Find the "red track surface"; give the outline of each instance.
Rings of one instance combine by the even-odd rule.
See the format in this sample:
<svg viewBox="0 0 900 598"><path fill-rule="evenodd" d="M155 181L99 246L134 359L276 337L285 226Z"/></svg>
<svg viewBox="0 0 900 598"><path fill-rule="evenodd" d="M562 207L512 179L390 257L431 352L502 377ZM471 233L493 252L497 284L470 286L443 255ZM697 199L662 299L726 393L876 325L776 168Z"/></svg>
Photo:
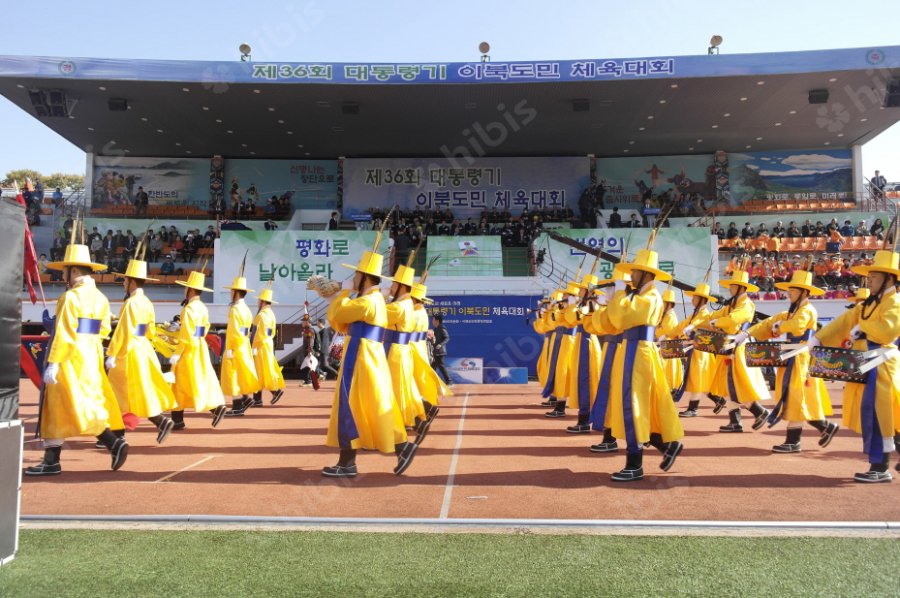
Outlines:
<svg viewBox="0 0 900 598"><path fill-rule="evenodd" d="M108 452L94 448L94 438L68 440L62 454L63 475L49 478L24 478L22 514L199 514L325 517L440 517L465 404L461 443L446 516L453 518L527 518L900 521L900 479L890 484L854 484L851 475L866 468L859 435L843 429L827 449L817 447L817 433L810 427L805 428L802 454L774 455L770 447L784 440L784 423L769 431L722 435L716 431L727 418L711 414L710 402L703 406L700 417L685 420L687 446L670 473L658 470L660 458L654 448L645 451L645 480L622 485L610 482L608 474L622 467L625 453L597 455L587 451L600 435L568 435L562 430L574 422L574 412L563 420L544 418L537 386L456 386L458 395L445 401L411 468L401 478L392 474L396 458L362 451L357 459L361 474L351 481L322 478L321 467L336 462L336 451L322 445L332 398L333 382L317 392L292 385L278 405L252 409L242 418L226 419L214 430L207 415L187 415L188 430L173 433L161 447L155 444L155 429L146 422L127 436L132 448L126 465L119 472L110 472ZM23 380L21 417L26 420L26 440L31 438L36 418L37 393L30 383ZM34 442L26 442L25 465L37 463L43 455ZM841 391L833 386L832 396L839 404Z"/></svg>

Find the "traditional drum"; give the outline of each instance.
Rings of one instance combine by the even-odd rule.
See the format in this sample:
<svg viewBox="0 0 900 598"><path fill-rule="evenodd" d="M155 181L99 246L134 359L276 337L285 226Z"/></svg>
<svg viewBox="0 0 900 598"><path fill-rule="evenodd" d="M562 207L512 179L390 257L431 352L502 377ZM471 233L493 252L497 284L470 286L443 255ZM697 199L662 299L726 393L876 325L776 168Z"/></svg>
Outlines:
<svg viewBox="0 0 900 598"><path fill-rule="evenodd" d="M866 375L859 372L859 367L864 363L864 352L848 349L817 346L810 350L812 359L809 368L809 376L848 382L865 383Z"/></svg>
<svg viewBox="0 0 900 598"><path fill-rule="evenodd" d="M659 342L660 352L661 357L665 359L681 359L687 357L687 353L684 339L667 339Z"/></svg>
<svg viewBox="0 0 900 598"><path fill-rule="evenodd" d="M782 343L773 341L763 342L758 341L754 342L747 342L745 346L745 357L746 365L750 367L782 367L786 364L781 360Z"/></svg>
<svg viewBox="0 0 900 598"><path fill-rule="evenodd" d="M703 329L695 331L694 340L694 349L704 352L723 355L727 355L733 352L733 348L723 349L724 345L729 344L734 337L723 332Z"/></svg>

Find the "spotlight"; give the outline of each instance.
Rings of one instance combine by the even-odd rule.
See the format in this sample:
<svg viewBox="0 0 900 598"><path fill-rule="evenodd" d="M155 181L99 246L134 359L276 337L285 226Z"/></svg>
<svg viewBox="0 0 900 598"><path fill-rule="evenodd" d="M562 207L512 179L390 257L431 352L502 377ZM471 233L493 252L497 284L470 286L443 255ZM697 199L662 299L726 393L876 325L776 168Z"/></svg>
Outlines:
<svg viewBox="0 0 900 598"><path fill-rule="evenodd" d="M719 35L713 35L710 40L708 50L708 55L719 54L719 47L723 41L723 37Z"/></svg>
<svg viewBox="0 0 900 598"><path fill-rule="evenodd" d="M241 59L240 57L241 62L246 62L251 61L251 46L245 43L243 43L239 46L239 50L241 54Z"/></svg>

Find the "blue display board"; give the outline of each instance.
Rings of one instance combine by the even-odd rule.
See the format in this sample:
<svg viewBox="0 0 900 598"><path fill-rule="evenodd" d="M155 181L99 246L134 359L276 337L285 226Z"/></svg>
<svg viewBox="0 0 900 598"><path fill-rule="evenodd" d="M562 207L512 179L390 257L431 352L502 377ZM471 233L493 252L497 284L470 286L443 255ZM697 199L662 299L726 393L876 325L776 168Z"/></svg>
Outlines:
<svg viewBox="0 0 900 598"><path fill-rule="evenodd" d="M527 311L536 307L541 296L502 295L457 295L435 297L435 303L427 308L430 314L441 313L444 319L443 323L451 337L448 346L448 359L461 357L482 359L484 368L527 367L530 376L536 375L536 362L542 347L543 337L535 332L530 322L526 322Z"/></svg>

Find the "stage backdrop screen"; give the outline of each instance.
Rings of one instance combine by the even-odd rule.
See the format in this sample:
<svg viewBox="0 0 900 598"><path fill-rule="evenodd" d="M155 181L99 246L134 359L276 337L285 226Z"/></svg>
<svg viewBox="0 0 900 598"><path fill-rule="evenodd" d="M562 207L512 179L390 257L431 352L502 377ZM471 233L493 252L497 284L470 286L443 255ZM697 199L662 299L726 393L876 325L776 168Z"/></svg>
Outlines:
<svg viewBox="0 0 900 598"><path fill-rule="evenodd" d="M209 204L210 196L209 169L211 161L207 158L171 158L98 156L94 158L93 173L92 207L102 207L112 205L132 205L139 187L143 186L151 205L192 205L205 210Z"/></svg>
<svg viewBox="0 0 900 598"><path fill-rule="evenodd" d="M429 270L430 275L437 276L488 276L503 277L503 260L500 236L471 236L462 237L440 236L429 236L427 250L428 263L435 259Z"/></svg>
<svg viewBox="0 0 900 598"><path fill-rule="evenodd" d="M274 196L281 197L288 194L294 209L335 209L337 193L337 160L272 160L250 159L228 159L225 164L226 180L226 203L233 183L237 182L243 197L247 197L247 190L254 186L260 199L259 205L264 206L266 200Z"/></svg>
<svg viewBox="0 0 900 598"><path fill-rule="evenodd" d="M529 211L570 207L575 212L580 193L590 182L590 160L586 157L496 158L455 158L394 159L347 159L344 163L344 185L343 204L345 217L366 213L371 207L386 208L396 205L403 210L450 210L457 217L477 217L482 211L496 209L518 216L526 207Z"/></svg>

